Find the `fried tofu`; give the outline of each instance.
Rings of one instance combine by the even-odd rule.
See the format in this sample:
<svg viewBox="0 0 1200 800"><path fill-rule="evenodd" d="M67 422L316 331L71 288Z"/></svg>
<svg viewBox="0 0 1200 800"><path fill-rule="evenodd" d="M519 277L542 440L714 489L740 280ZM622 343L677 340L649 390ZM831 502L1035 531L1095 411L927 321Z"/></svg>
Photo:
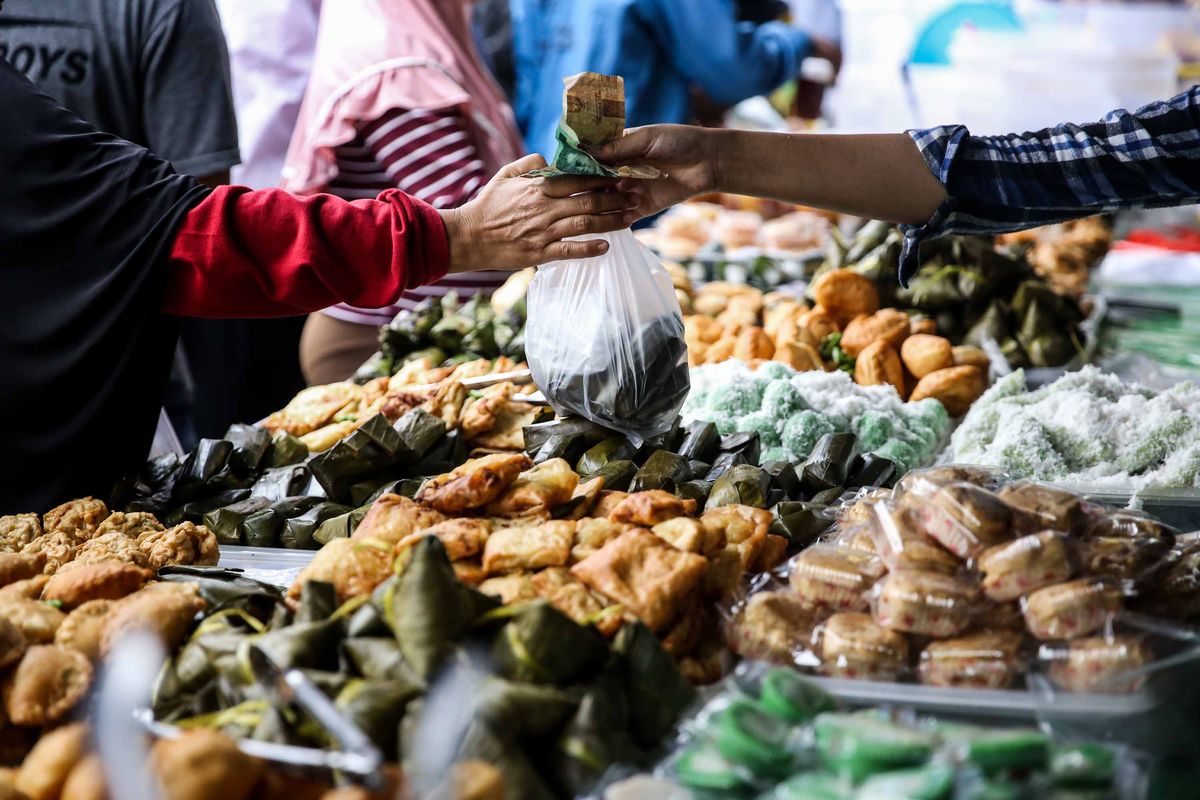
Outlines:
<svg viewBox="0 0 1200 800"><path fill-rule="evenodd" d="M521 402L507 401L497 414L494 427L488 433L474 437L473 445L480 448L498 450L521 450L524 446L523 428L534 422L538 414L538 406Z"/></svg>
<svg viewBox="0 0 1200 800"><path fill-rule="evenodd" d="M453 570L458 580L468 585L477 586L485 580L486 574L483 569L481 561L477 559L472 559L468 560L458 561L452 563Z"/></svg>
<svg viewBox="0 0 1200 800"><path fill-rule="evenodd" d="M577 485L571 499L572 507L566 515L562 517L560 512L560 518L579 520L590 515L603 489L604 481L603 477L597 477Z"/></svg>
<svg viewBox="0 0 1200 800"><path fill-rule="evenodd" d="M393 574L393 547L389 542L366 538L339 538L331 541L319 550L313 559L300 573L288 592L290 598L298 601L303 584L310 580L327 582L335 587L339 602L344 602L354 597L370 593L375 587Z"/></svg>
<svg viewBox="0 0 1200 800"><path fill-rule="evenodd" d="M163 531L148 531L141 534L137 540L139 547L145 555L150 568L155 570L168 565L215 565L219 558L218 545L215 535L204 525L197 526L190 522L184 522L174 527Z"/></svg>
<svg viewBox="0 0 1200 800"><path fill-rule="evenodd" d="M478 398L468 401L463 410L459 428L464 441L469 441L494 429L500 412L504 410L515 391L515 385L510 382L500 382L484 389Z"/></svg>
<svg viewBox="0 0 1200 800"><path fill-rule="evenodd" d="M446 516L435 510L423 506L404 496L395 494L385 494L376 499L353 534L352 538L361 539L367 538L383 541L393 545L397 545L419 530L427 529L446 521Z"/></svg>
<svg viewBox="0 0 1200 800"><path fill-rule="evenodd" d="M716 508L706 511L700 516L700 521L710 533L711 540L716 538L722 532L727 545L736 546L741 557L743 569L748 569L758 561L759 555L766 543L767 532L773 519L772 514L766 510L736 504Z"/></svg>
<svg viewBox="0 0 1200 800"><path fill-rule="evenodd" d="M573 574L596 591L622 604L645 623L651 630L660 631L673 621L690 592L698 586L708 568L708 561L701 556L677 550L648 531L635 529L622 534L589 557L572 568Z"/></svg>
<svg viewBox="0 0 1200 800"><path fill-rule="evenodd" d="M616 522L623 522L648 528L675 517L693 515L696 509L696 502L690 499L686 500L679 498L672 494L661 490L652 490L631 494L624 498L608 513L608 518Z"/></svg>
<svg viewBox="0 0 1200 800"><path fill-rule="evenodd" d="M689 517L677 517L657 524L651 529L654 534L677 549L688 552L697 553L704 553L707 533L705 528L700 521Z"/></svg>
<svg viewBox="0 0 1200 800"><path fill-rule="evenodd" d="M450 514L483 507L498 497L515 482L521 473L533 466L532 461L522 453L490 455L471 460L449 472L430 479L421 488L416 498L418 502L427 505L444 513Z"/></svg>
<svg viewBox="0 0 1200 800"><path fill-rule="evenodd" d="M104 502L92 497L86 497L64 503L46 512L43 516L42 525L47 533L60 532L68 534L79 541L87 540L95 533L100 525L109 515L109 511Z"/></svg>
<svg viewBox="0 0 1200 800"><path fill-rule="evenodd" d="M631 527L626 524L613 522L604 518L586 518L578 521L576 525L574 543L571 553L571 562L576 563L583 560Z"/></svg>
<svg viewBox="0 0 1200 800"><path fill-rule="evenodd" d="M592 516L607 518L611 513L623 500L629 496L629 492L609 490L602 490L599 494L595 505L592 510Z"/></svg>
<svg viewBox="0 0 1200 800"><path fill-rule="evenodd" d="M618 606L591 589L564 567L552 567L532 575L531 583L535 592L572 620L581 625L594 624L603 635L612 636L621 627L622 619ZM613 613L604 613L609 609Z"/></svg>
<svg viewBox="0 0 1200 800"><path fill-rule="evenodd" d="M485 544L483 559L484 571L491 575L520 570L531 570L553 566L563 566L567 564L574 535L575 522L558 520L543 522L533 526L507 528L493 532Z"/></svg>
<svg viewBox="0 0 1200 800"><path fill-rule="evenodd" d="M397 554L414 545L424 537L433 536L441 541L451 562L473 558L482 553L484 545L491 531L491 524L487 519L473 518L453 518L416 531L401 540L395 547Z"/></svg>
<svg viewBox="0 0 1200 800"><path fill-rule="evenodd" d="M481 582L478 587L480 592L498 598L503 604L508 605L537 599L539 593L535 590L530 573L526 572L514 572L509 574L488 578Z"/></svg>
<svg viewBox="0 0 1200 800"><path fill-rule="evenodd" d="M282 410L272 413L263 426L273 432L281 430L296 436L302 436L318 429L333 421L340 411L360 402L363 392L363 388L348 381L326 385L310 387L299 392Z"/></svg>
<svg viewBox="0 0 1200 800"><path fill-rule="evenodd" d="M550 510L571 500L579 481L579 476L564 459L554 458L534 466L520 474L515 481L498 497L487 506L486 513L492 516L516 516L537 509Z"/></svg>
<svg viewBox="0 0 1200 800"><path fill-rule="evenodd" d="M41 549L28 552L16 553L0 553L0 587L19 581L28 579L43 573L47 562L47 553Z"/></svg>

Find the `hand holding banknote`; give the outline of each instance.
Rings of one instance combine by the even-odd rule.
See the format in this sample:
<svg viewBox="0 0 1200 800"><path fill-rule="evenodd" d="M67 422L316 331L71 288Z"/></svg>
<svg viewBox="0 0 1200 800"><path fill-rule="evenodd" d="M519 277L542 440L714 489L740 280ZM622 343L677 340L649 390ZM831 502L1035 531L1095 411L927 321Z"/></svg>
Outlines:
<svg viewBox="0 0 1200 800"><path fill-rule="evenodd" d="M640 200L637 210L639 217L654 214L696 195L716 190L719 184L718 135L711 129L679 125L655 125L627 130L624 136L590 151L600 162L611 165L636 165L642 168L652 168L662 176L653 180L622 180L617 188L637 196Z"/></svg>

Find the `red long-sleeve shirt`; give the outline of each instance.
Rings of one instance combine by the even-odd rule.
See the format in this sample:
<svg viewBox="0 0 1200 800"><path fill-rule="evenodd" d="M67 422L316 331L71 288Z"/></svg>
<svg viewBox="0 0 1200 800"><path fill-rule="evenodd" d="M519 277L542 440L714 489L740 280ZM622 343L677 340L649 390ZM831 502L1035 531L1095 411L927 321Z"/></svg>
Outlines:
<svg viewBox="0 0 1200 800"><path fill-rule="evenodd" d="M329 195L298 197L281 190L250 190L244 187L224 186L216 189L187 214L175 237L167 266L167 283L162 307L165 312L183 316L218 318L276 317L308 313L340 302L370 308L393 304L403 291L444 277L449 264L449 246L442 218L434 208L398 190L385 191L375 200L345 201Z"/></svg>

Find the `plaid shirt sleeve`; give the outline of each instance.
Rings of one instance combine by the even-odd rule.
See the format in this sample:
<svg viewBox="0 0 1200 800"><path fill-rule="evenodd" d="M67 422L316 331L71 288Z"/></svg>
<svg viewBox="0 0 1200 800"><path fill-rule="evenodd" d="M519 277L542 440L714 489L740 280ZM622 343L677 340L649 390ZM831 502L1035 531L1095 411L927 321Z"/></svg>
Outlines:
<svg viewBox="0 0 1200 800"><path fill-rule="evenodd" d="M918 266L918 243L947 233L992 234L1023 229L1121 209L1161 207L1200 202L1200 84L1170 100L1152 103L1132 113L1122 110L1111 112L1103 120L1085 125L1065 124L1031 133L976 137L961 125L909 131L931 171L945 186L948 198L925 225L905 227L905 241L900 263L900 279L905 285Z"/></svg>

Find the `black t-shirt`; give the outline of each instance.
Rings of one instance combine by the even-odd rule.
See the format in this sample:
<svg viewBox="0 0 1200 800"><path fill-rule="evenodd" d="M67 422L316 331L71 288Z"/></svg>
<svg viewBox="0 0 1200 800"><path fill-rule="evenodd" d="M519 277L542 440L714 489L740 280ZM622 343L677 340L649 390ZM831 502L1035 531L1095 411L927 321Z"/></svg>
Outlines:
<svg viewBox="0 0 1200 800"><path fill-rule="evenodd" d="M205 189L141 147L94 129L43 93L10 66L0 61L0 322L0 513L43 511L59 502L89 493L105 498L118 478L137 470L149 449L176 338L173 320L160 312L163 272L174 234L185 214L207 194Z"/></svg>

